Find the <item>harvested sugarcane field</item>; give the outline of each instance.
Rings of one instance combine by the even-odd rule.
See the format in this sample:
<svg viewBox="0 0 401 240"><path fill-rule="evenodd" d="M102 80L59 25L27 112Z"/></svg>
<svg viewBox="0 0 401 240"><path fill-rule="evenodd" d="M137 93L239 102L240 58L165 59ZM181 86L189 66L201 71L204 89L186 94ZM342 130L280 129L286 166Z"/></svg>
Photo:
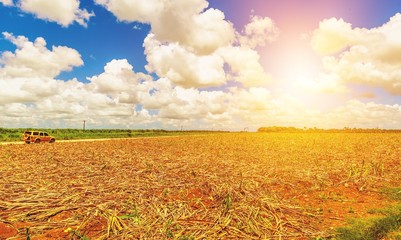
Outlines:
<svg viewBox="0 0 401 240"><path fill-rule="evenodd" d="M36 144L0 144L0 239L203 239L400 239L401 193L401 135L397 133L218 133L212 134L129 139L114 139L99 141L44 143Z"/></svg>

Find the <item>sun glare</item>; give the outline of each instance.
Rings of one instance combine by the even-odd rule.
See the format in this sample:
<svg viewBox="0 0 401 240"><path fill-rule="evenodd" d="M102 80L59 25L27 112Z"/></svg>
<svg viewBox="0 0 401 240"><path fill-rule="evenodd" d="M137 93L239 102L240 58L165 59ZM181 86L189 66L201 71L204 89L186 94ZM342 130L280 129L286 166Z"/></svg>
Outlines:
<svg viewBox="0 0 401 240"><path fill-rule="evenodd" d="M344 102L344 97L332 93L340 92L341 86L333 79L328 76L324 76L320 57L316 55L304 41L295 41L291 44L286 44L286 47L282 47L275 50L275 55L269 58L276 60L268 63L274 65L274 69L271 70L275 83L275 90L274 92L277 97L283 97L290 99L300 107L305 107L305 113L314 109L315 110L326 111L335 107Z"/></svg>
<svg viewBox="0 0 401 240"><path fill-rule="evenodd" d="M277 72L279 79L281 87L287 92L293 94L301 95L306 94L315 90L315 82L317 77L320 70L320 64L318 61L317 57L306 49L299 46L298 47L290 48L282 52L282 57L281 65L278 67Z"/></svg>

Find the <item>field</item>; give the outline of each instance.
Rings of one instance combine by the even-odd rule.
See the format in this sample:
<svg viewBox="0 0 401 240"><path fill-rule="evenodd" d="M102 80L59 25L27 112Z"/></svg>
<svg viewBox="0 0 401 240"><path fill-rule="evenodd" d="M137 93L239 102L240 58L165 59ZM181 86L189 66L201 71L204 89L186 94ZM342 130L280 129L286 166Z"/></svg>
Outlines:
<svg viewBox="0 0 401 240"><path fill-rule="evenodd" d="M367 234L373 238L401 239L397 230L401 224L401 217L399 204L401 193L401 134L378 133L221 133L217 134L186 136L114 140L91 142L65 142L52 144L0 145L0 239L114 239L320 239L324 238L351 239ZM348 221L354 218L370 221L353 228Z"/></svg>

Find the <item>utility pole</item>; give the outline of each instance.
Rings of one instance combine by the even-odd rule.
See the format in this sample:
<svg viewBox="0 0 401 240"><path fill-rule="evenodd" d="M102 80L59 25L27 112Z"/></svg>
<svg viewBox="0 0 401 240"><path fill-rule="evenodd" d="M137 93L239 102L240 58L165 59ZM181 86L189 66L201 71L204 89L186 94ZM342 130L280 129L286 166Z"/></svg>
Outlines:
<svg viewBox="0 0 401 240"><path fill-rule="evenodd" d="M85 128L86 120L83 120L83 131L85 131Z"/></svg>

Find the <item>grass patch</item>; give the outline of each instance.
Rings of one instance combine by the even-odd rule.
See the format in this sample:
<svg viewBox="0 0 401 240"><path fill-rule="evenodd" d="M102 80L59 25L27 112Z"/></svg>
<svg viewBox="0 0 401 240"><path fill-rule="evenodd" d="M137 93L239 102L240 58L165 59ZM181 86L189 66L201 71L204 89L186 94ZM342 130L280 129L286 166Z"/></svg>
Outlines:
<svg viewBox="0 0 401 240"><path fill-rule="evenodd" d="M382 214L382 217L377 217L365 219L355 219L351 221L351 225L346 227L339 228L337 231L338 235L334 239L343 240L359 240L357 239L366 240L373 240L380 239L386 237L391 237L391 239L401 239L401 234L400 230L401 224L401 203L395 206L387 209L379 210L375 210L375 213ZM396 200L401 201L401 188L385 188L382 192L392 199Z"/></svg>
<svg viewBox="0 0 401 240"><path fill-rule="evenodd" d="M389 197L394 200L401 201L401 188L385 188L383 191L383 193Z"/></svg>
<svg viewBox="0 0 401 240"><path fill-rule="evenodd" d="M353 223L349 226L338 229L338 236L334 239L343 240L359 240L357 239L366 240L373 240L380 239L387 236L387 234L398 229L401 224L401 207L399 207L398 214L386 216L382 218L374 218L353 220Z"/></svg>

